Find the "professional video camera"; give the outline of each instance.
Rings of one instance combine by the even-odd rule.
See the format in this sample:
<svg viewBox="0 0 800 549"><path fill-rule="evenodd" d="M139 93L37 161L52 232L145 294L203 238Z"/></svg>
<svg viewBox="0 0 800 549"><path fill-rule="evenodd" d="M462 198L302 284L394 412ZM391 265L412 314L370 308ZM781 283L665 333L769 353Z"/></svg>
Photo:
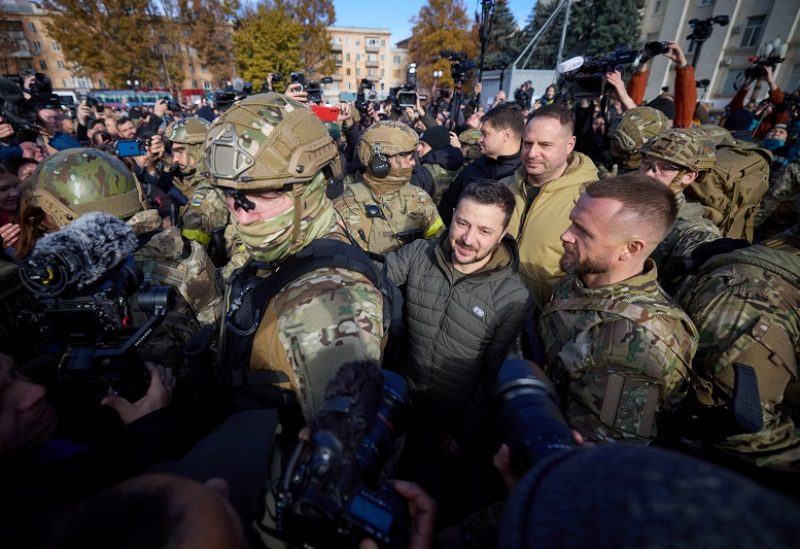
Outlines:
<svg viewBox="0 0 800 549"><path fill-rule="evenodd" d="M559 409L558 398L550 382L538 376L534 369L534 363L521 359L509 359L504 362L499 370L493 393L499 408L498 419L501 438L510 448L512 464L519 473L524 473L538 461L553 453L571 449L576 446L572 433Z"/></svg>
<svg viewBox="0 0 800 549"><path fill-rule="evenodd" d="M688 22L692 29L692 33L687 38L687 40L702 42L708 39L711 35L713 28L713 24L717 24L724 27L728 25L730 21L730 17L727 15L719 15L702 20L698 19L692 19Z"/></svg>
<svg viewBox="0 0 800 549"><path fill-rule="evenodd" d="M182 111L181 105L177 102L173 100L171 96L167 95L161 97L160 100L166 102L168 110L174 113L178 113Z"/></svg>
<svg viewBox="0 0 800 549"><path fill-rule="evenodd" d="M788 47L787 42L777 46L771 42L761 45L757 55L748 59L753 64L744 70L745 79L754 80L765 78L767 74L766 67L774 69L776 66L784 61Z"/></svg>
<svg viewBox="0 0 800 549"><path fill-rule="evenodd" d="M462 84L466 80L468 73L476 68L475 64L467 58L467 54L462 52L457 52L449 50L440 50L440 57L450 60L451 66L451 77L457 85Z"/></svg>
<svg viewBox="0 0 800 549"><path fill-rule="evenodd" d="M388 482L382 481L381 472L395 451L396 438L401 434L399 422L407 399L406 383L401 376L387 370L380 371L376 363L363 361L344 364L326 389L325 402L312 427L309 439L300 442L294 451L277 489L276 521L278 534L288 541L307 547L354 547L365 538L370 538L382 545L402 546L402 538L407 530L407 503Z"/></svg>
<svg viewBox="0 0 800 549"><path fill-rule="evenodd" d="M623 71L625 65L634 62L638 56L637 52L624 47L619 47L610 53L600 57L585 57L579 56L568 60L558 65L555 70L562 75L562 82L560 88L570 87L572 91L572 97L577 99L587 97L599 97L604 93L606 80L605 74L616 70Z"/></svg>
<svg viewBox="0 0 800 549"><path fill-rule="evenodd" d="M31 325L37 330L42 342L65 353L68 357L60 371L60 381L88 386L93 394L104 396L111 390L133 401L144 395L149 383L149 376L136 351L148 338L174 306L175 292L171 287L141 287L141 274L135 267L132 254L138 246L138 241L130 226L110 214L96 212L84 215L60 231L45 236L37 243L33 253L22 267L20 273L23 283L38 299L38 308L25 313ZM148 317L140 326L134 327L134 314L143 314Z"/></svg>
<svg viewBox="0 0 800 549"><path fill-rule="evenodd" d="M16 134L24 132L38 132L43 129L38 121L37 104L50 98L52 94L52 85L50 79L44 74L28 69L21 75L6 75L0 79L0 115L4 121L11 124ZM32 75L34 78L27 90L23 90L25 80ZM23 91L27 91L30 96L30 100L24 97Z"/></svg>
<svg viewBox="0 0 800 549"><path fill-rule="evenodd" d="M416 63L410 63L407 67L406 76L406 80L404 84L396 93L396 103L399 108L415 107L418 98L417 91L417 84Z"/></svg>
<svg viewBox="0 0 800 549"><path fill-rule="evenodd" d="M373 108L377 111L379 107L378 103L374 101L377 95L374 87L374 83L370 80L365 78L359 83L359 89L356 98L355 106L361 115L363 117L367 116L367 107L370 102L373 102Z"/></svg>

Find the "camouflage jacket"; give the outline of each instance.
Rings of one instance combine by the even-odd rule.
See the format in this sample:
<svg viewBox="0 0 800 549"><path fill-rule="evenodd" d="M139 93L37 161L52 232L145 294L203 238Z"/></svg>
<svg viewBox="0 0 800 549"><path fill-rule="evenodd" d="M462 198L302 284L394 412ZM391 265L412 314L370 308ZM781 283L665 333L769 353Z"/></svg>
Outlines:
<svg viewBox="0 0 800 549"><path fill-rule="evenodd" d="M438 164L422 164L432 175L434 183L434 192L432 198L434 204L438 204L444 193L458 174L460 172L460 168L456 170L448 170Z"/></svg>
<svg viewBox="0 0 800 549"><path fill-rule="evenodd" d="M794 161L778 172L771 178L769 189L762 199L761 205L754 219L754 226L759 227L770 219L779 225L791 225L797 222L797 205L800 198L800 161Z"/></svg>
<svg viewBox="0 0 800 549"><path fill-rule="evenodd" d="M756 245L712 257L704 264L698 275L679 297L682 304L697 326L700 340L694 363L695 372L711 386L711 391L699 384L694 384L699 399L705 404L728 404L734 387L734 363L742 363L755 368L761 399L764 428L756 433L731 436L718 443L716 447L760 466L800 470L800 436L790 416L800 408L800 401L786 396L800 388L798 384L797 358L800 352L800 236L787 234L761 245Z"/></svg>
<svg viewBox="0 0 800 549"><path fill-rule="evenodd" d="M659 274L659 281L662 286L671 292L676 281L691 262L691 254L700 244L721 238L721 234L718 228L711 221L704 217L704 209L701 204L687 201L683 193L679 191L676 195L679 207L677 219L667 234L650 256L655 261Z"/></svg>
<svg viewBox="0 0 800 549"><path fill-rule="evenodd" d="M343 219L347 231L363 250L377 254L384 254L393 250L420 237L433 238L441 234L444 229L443 222L429 195L420 188L407 184L394 191L381 194L372 191L366 183L360 181L346 180L344 193L333 201L334 207ZM374 206L378 208L378 215L368 215L367 206Z"/></svg>
<svg viewBox="0 0 800 549"><path fill-rule="evenodd" d="M321 268L301 276L284 287L268 304L254 338L249 369L278 371L288 376L289 381L277 385L285 389L293 389L307 422L314 417L324 404L324 391L328 382L335 376L339 366L349 361L370 360L380 363L384 333L383 316L383 295L364 275L339 268ZM351 242L339 227L322 237ZM235 296L226 290L226 311ZM259 276L268 276L270 271L260 271Z"/></svg>
<svg viewBox="0 0 800 549"><path fill-rule="evenodd" d="M182 226L181 235L188 240L194 240L207 247L211 243L212 233L215 229L227 227L229 220L229 210L226 202L220 190L212 186L207 178L200 176L199 182L192 186L193 192L189 203L182 212Z"/></svg>
<svg viewBox="0 0 800 549"><path fill-rule="evenodd" d="M697 333L689 317L672 302L657 282L657 270L652 260L648 259L642 274L619 283L599 288L587 288L576 275L566 275L555 288L552 298L538 320L545 352L545 369L561 394L569 423L588 440L598 442L623 440L647 444L655 438L657 417L675 406L686 394L688 373L697 342Z"/></svg>

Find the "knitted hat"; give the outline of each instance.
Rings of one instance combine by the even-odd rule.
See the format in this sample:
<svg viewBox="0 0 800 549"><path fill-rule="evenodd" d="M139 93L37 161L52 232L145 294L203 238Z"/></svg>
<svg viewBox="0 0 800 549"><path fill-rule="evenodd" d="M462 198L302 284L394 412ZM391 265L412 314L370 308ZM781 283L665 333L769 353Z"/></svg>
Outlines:
<svg viewBox="0 0 800 549"><path fill-rule="evenodd" d="M724 125L725 128L730 131L742 131L740 130L748 131L750 128L754 119L753 113L747 109L739 109L731 114L727 119Z"/></svg>
<svg viewBox="0 0 800 549"><path fill-rule="evenodd" d="M657 97L648 103L647 106L658 110L662 112L666 115L668 119L673 120L675 117L675 105L674 101L665 97Z"/></svg>
<svg viewBox="0 0 800 549"><path fill-rule="evenodd" d="M518 483L507 503L501 526L498 547L513 549L526 547L724 547L800 547L800 533L796 527L800 518L800 510L795 503L742 477L708 463L664 450L620 444L560 452L541 461Z"/></svg>
<svg viewBox="0 0 800 549"><path fill-rule="evenodd" d="M448 129L446 127L436 125L427 129L420 138L420 141L424 142L431 146L432 150L437 150L446 147L450 144L450 138Z"/></svg>

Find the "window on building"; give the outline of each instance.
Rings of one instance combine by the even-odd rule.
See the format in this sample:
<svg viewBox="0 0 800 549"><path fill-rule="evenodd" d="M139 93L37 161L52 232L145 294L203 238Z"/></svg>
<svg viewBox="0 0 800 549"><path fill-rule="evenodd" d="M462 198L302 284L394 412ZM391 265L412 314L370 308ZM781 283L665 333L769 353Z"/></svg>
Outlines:
<svg viewBox="0 0 800 549"><path fill-rule="evenodd" d="M371 54L367 54L367 59L368 61L377 62L378 58L378 56L377 54L369 53Z"/></svg>
<svg viewBox="0 0 800 549"><path fill-rule="evenodd" d="M348 37L346 38L345 39L345 44L348 48L350 44L350 38Z"/></svg>
<svg viewBox="0 0 800 549"><path fill-rule="evenodd" d="M346 75L349 76L351 75L351 68L347 68L346 71Z"/></svg>
<svg viewBox="0 0 800 549"><path fill-rule="evenodd" d="M105 83L103 79L99 79L98 82L100 88L104 88L106 87Z"/></svg>
<svg viewBox="0 0 800 549"><path fill-rule="evenodd" d="M386 46L386 42L385 39L383 40L381 40L381 47L385 47Z"/></svg>
<svg viewBox="0 0 800 549"><path fill-rule="evenodd" d="M52 50L55 51L60 51L60 48L57 42L53 42L52 45Z"/></svg>
<svg viewBox="0 0 800 549"><path fill-rule="evenodd" d="M353 90L352 89L352 83L348 82L347 85L348 92L349 91Z"/></svg>
<svg viewBox="0 0 800 549"><path fill-rule="evenodd" d="M68 88L72 87L69 85L69 79L62 79L63 86L64 88Z"/></svg>
<svg viewBox="0 0 800 549"><path fill-rule="evenodd" d="M57 64L58 69L65 70L65 65L63 61L59 60L58 59Z"/></svg>
<svg viewBox="0 0 800 549"><path fill-rule="evenodd" d="M196 79L193 79L192 82L192 87L196 89L198 88L198 84Z"/></svg>
<svg viewBox="0 0 800 549"><path fill-rule="evenodd" d="M208 70L208 66L206 64L202 64L204 65L201 65L201 69L202 71L206 71Z"/></svg>
<svg viewBox="0 0 800 549"><path fill-rule="evenodd" d="M654 5L653 14L661 14L663 11L665 0L655 0Z"/></svg>
<svg viewBox="0 0 800 549"><path fill-rule="evenodd" d="M700 6L704 6L713 5L715 2L715 0L700 0L699 3Z"/></svg>
<svg viewBox="0 0 800 549"><path fill-rule="evenodd" d="M358 47L360 46L360 40L356 40L355 42L355 46Z"/></svg>
<svg viewBox="0 0 800 549"><path fill-rule="evenodd" d="M47 70L47 65L45 60L40 60L39 62L39 66L41 70Z"/></svg>
<svg viewBox="0 0 800 549"><path fill-rule="evenodd" d="M380 74L381 72L381 74L382 79L385 75L385 69L381 69Z"/></svg>
<svg viewBox="0 0 800 549"><path fill-rule="evenodd" d="M368 47L380 47L380 43L379 39L375 38L367 38L364 44Z"/></svg>
<svg viewBox="0 0 800 549"><path fill-rule="evenodd" d="M35 33L37 32L36 26L35 26L34 22L29 22L28 24L28 28L30 32Z"/></svg>
<svg viewBox="0 0 800 549"><path fill-rule="evenodd" d="M761 15L759 16L748 17L741 42L740 47L745 48L753 47L757 46L760 41L765 25L767 17L766 15Z"/></svg>
<svg viewBox="0 0 800 549"><path fill-rule="evenodd" d="M203 88L206 89L211 89L211 84L209 81L205 80L203 80Z"/></svg>
<svg viewBox="0 0 800 549"><path fill-rule="evenodd" d="M345 60L348 62L352 61L351 60L351 55L350 53L346 53L345 56Z"/></svg>
<svg viewBox="0 0 800 549"><path fill-rule="evenodd" d="M373 77L377 76L377 70L374 68L369 68L368 71L368 76Z"/></svg>
<svg viewBox="0 0 800 549"><path fill-rule="evenodd" d="M41 51L41 44L39 41L35 41L34 43L33 41L33 49L35 54L39 54Z"/></svg>
<svg viewBox="0 0 800 549"><path fill-rule="evenodd" d="M195 71L195 67L194 64L190 63L189 66L189 70L192 75Z"/></svg>
<svg viewBox="0 0 800 549"><path fill-rule="evenodd" d="M357 52L356 57L356 61L360 61L361 59L361 54L358 54Z"/></svg>
<svg viewBox="0 0 800 549"><path fill-rule="evenodd" d="M385 58L386 58L385 54L381 54L380 58L381 62L385 62Z"/></svg>
<svg viewBox="0 0 800 549"><path fill-rule="evenodd" d="M401 56L399 55L395 55L393 59L393 63L398 66L401 62Z"/></svg>
<svg viewBox="0 0 800 549"><path fill-rule="evenodd" d="M729 69L720 94L723 96L731 97L735 95L737 91L734 86L736 81L739 74L743 69L743 68L739 69Z"/></svg>

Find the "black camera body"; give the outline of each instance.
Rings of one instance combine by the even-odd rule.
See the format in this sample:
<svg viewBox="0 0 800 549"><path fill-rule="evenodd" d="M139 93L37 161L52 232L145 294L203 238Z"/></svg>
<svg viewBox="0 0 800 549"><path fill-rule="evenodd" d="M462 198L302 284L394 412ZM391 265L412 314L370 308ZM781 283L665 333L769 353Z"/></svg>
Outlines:
<svg viewBox="0 0 800 549"><path fill-rule="evenodd" d="M309 547L354 547L365 538L373 539L383 546L401 546L408 524L407 503L394 489L391 483L381 480L381 472L396 450L396 438L401 434L402 413L407 401L406 382L397 374L383 369L383 392L374 418L366 423L368 430L363 438L353 434L350 427L341 427L357 420L351 410L341 409L348 396L330 395L317 419L327 413L343 415L336 425L325 428L316 423L308 441L301 441L295 449L277 489L276 519L278 532L284 539Z"/></svg>
<svg viewBox="0 0 800 549"><path fill-rule="evenodd" d="M440 53L440 57L450 60L451 66L451 77L457 85L462 84L467 79L468 73L476 68L475 63L468 59L466 53L462 52L457 52L449 50L442 50Z"/></svg>
<svg viewBox="0 0 800 549"><path fill-rule="evenodd" d="M169 95L166 95L162 97L161 96L160 100L166 102L168 110L178 114L182 109L180 104L172 99Z"/></svg>
<svg viewBox="0 0 800 549"><path fill-rule="evenodd" d="M29 89L32 99L26 99L23 94L23 77L19 75L8 75L0 79L0 115L4 122L11 124L18 137L20 133L29 132L38 133L42 128L38 120L37 102L48 98L52 93L52 87L48 89L46 84L50 82L45 75L41 75L46 81L37 83L36 79Z"/></svg>
<svg viewBox="0 0 800 549"><path fill-rule="evenodd" d="M764 78L767 76L767 67L774 69L778 64L782 63L785 59L778 55L772 55L768 56L759 56L750 58L751 66L746 68L744 72L746 80L756 80Z"/></svg>
<svg viewBox="0 0 800 549"><path fill-rule="evenodd" d="M356 97L355 106L362 117L367 117L367 108L368 104L374 101L377 96L375 89L374 84L371 80L364 78L359 84L359 89ZM375 103L372 107L375 108Z"/></svg>
<svg viewBox="0 0 800 549"><path fill-rule="evenodd" d="M598 97L604 94L606 81L605 73L617 70L621 72L626 64L634 63L639 54L635 51L621 47L601 57L587 57L579 68L569 73L564 74L564 81L570 83L572 88L572 97L576 99Z"/></svg>

